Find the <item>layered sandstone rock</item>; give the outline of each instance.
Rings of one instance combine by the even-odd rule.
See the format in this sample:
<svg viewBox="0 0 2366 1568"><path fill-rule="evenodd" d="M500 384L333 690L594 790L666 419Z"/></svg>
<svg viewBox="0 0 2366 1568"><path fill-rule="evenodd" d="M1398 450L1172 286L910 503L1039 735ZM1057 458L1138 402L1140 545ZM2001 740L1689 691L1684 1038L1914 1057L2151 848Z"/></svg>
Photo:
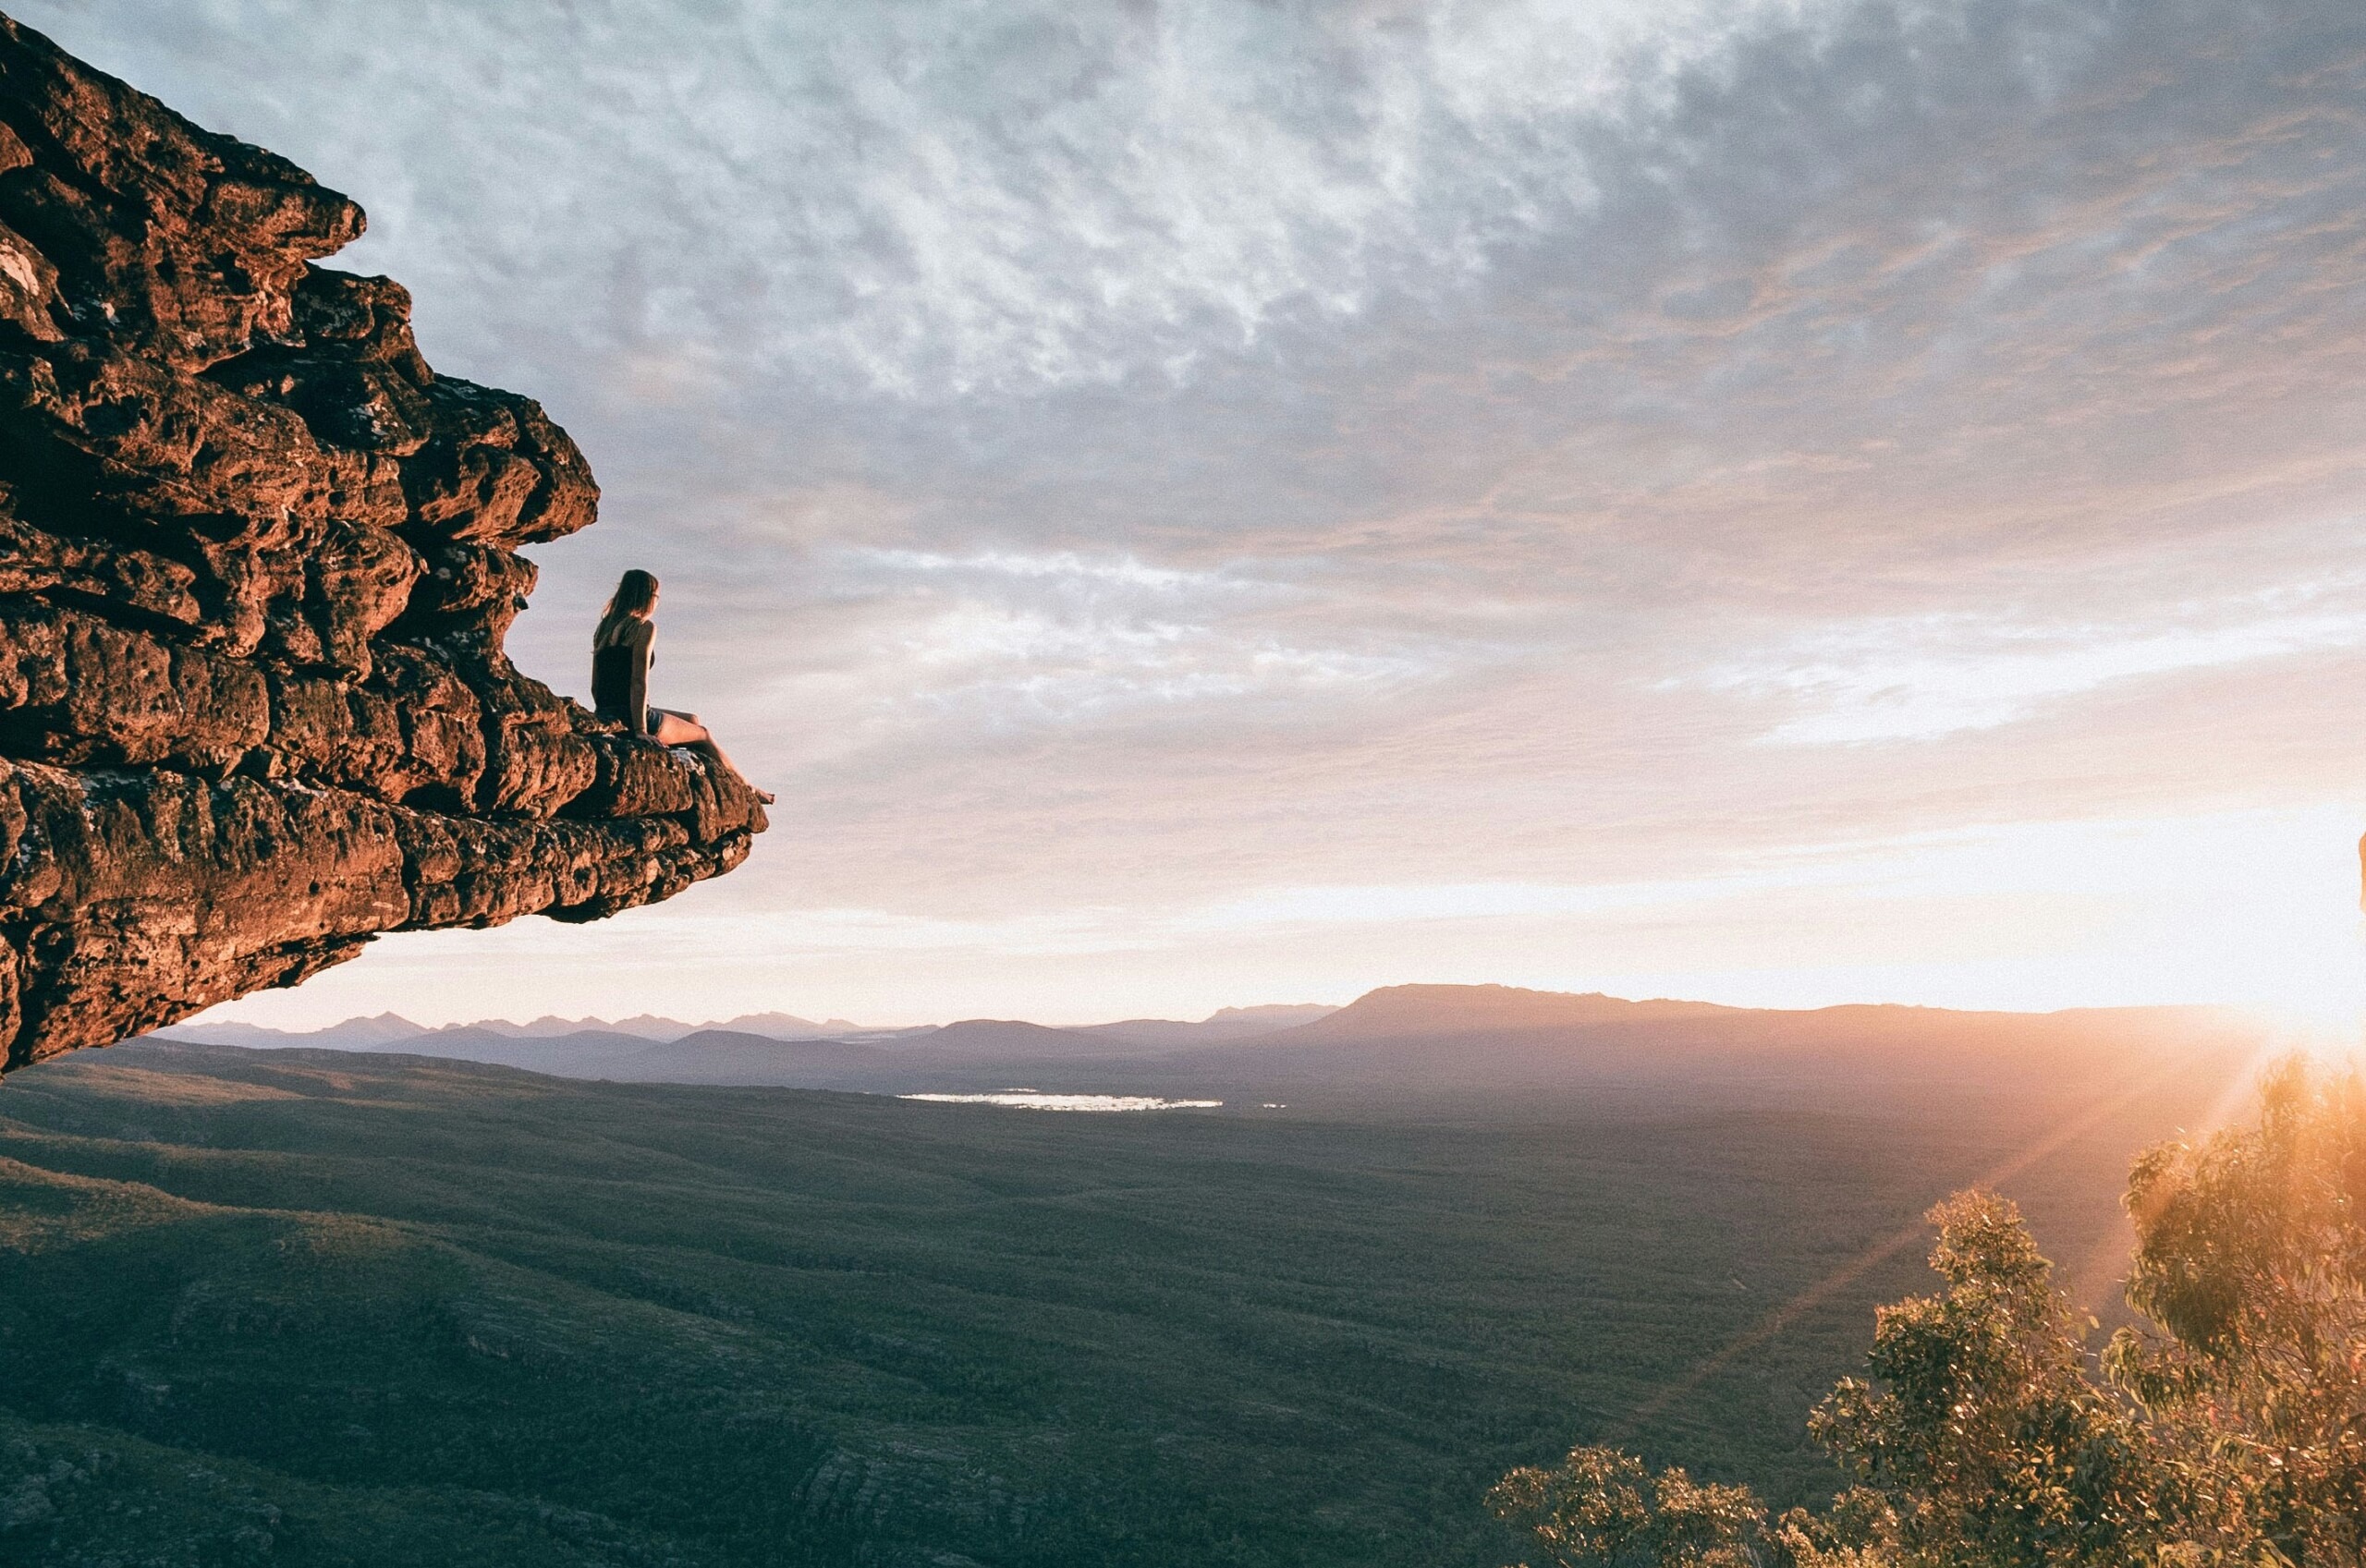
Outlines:
<svg viewBox="0 0 2366 1568"><path fill-rule="evenodd" d="M433 373L413 344L401 286L313 265L362 232L361 210L272 153L210 133L0 18L0 1066L116 1040L261 986L294 984L386 930L495 924L529 912L583 920L664 897L738 864L765 819L742 781L604 723L513 668L502 642L536 575L517 549L591 524L598 491L579 452L531 399Z"/></svg>

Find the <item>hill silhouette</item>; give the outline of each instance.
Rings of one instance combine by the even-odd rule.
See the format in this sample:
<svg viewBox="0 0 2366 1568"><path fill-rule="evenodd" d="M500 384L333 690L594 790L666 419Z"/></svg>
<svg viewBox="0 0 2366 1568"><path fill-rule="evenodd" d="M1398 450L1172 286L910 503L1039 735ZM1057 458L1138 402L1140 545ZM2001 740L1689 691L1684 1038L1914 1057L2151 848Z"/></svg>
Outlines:
<svg viewBox="0 0 2366 1568"><path fill-rule="evenodd" d="M973 1019L957 1021L936 1029L915 1032L898 1042L898 1056L922 1054L950 1062L976 1060L983 1063L1091 1060L1127 1056L1138 1050L1124 1039L1090 1029L1065 1029L1017 1020Z"/></svg>
<svg viewBox="0 0 2366 1568"><path fill-rule="evenodd" d="M775 1011L704 1024L685 1022L647 1013L612 1021L592 1016L572 1019L548 1015L520 1023L504 1019L482 1019L430 1028L391 1012L349 1019L314 1030L286 1030L230 1020L172 1025L173 1038L203 1043L256 1048L302 1046L340 1050L397 1049L403 1042L426 1038L469 1040L486 1035L525 1039L559 1039L579 1035L622 1035L652 1041L674 1040L712 1027L782 1039L828 1039L870 1032L845 1019L815 1021ZM453 1054L437 1049L428 1054Z"/></svg>
<svg viewBox="0 0 2366 1568"><path fill-rule="evenodd" d="M1384 987L1310 1022L1270 1030L1230 1022L1210 1033L1128 1027L1060 1028L1015 1020L970 1019L939 1027L802 1039L715 1027L661 1041L606 1028L533 1038L473 1027L423 1032L358 1049L473 1061L582 1078L893 1092L997 1090L1017 1084L1059 1091L1286 1101L1308 1114L1395 1106L1489 1108L1612 1095L1659 1097L1678 1089L1710 1104L1925 1104L1963 1098L2064 1105L2154 1079L2223 1077L2261 1051L2260 1025L2228 1010L2194 1007L2092 1009L2035 1015L1874 1004L1792 1011L1477 986Z"/></svg>
<svg viewBox="0 0 2366 1568"><path fill-rule="evenodd" d="M1424 1038L1704 1017L1742 1011L1713 1003L1660 1000L1634 1002L1597 993L1562 993L1494 985L1409 984L1381 988L1366 993L1346 1007L1290 1030L1293 1041Z"/></svg>

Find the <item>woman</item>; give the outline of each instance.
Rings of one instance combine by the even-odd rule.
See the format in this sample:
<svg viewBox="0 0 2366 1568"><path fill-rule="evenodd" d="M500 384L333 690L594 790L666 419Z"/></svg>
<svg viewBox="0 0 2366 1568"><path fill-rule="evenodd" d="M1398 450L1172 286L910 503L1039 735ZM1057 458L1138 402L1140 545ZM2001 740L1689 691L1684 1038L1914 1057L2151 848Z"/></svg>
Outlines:
<svg viewBox="0 0 2366 1568"><path fill-rule="evenodd" d="M717 766L738 777L738 772L695 714L652 707L647 702L647 671L653 659L653 612L659 597L659 581L648 571L626 570L601 617L593 638L592 693L597 716L625 723L630 733L651 736L664 745L687 747L704 754ZM755 795L765 804L774 803L772 793L757 790Z"/></svg>

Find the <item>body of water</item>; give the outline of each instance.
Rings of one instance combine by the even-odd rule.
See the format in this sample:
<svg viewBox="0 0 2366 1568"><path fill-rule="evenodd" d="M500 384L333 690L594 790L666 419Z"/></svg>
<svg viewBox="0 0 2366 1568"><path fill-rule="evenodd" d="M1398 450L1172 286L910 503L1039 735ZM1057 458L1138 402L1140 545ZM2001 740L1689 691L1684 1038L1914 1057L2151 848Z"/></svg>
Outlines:
<svg viewBox="0 0 2366 1568"><path fill-rule="evenodd" d="M1170 1100L1157 1097L1095 1094L1049 1093L1030 1089L1016 1089L987 1093L908 1093L897 1097L905 1100L945 1103L989 1104L1045 1111L1092 1112L1139 1112L1221 1108L1224 1101L1213 1100Z"/></svg>

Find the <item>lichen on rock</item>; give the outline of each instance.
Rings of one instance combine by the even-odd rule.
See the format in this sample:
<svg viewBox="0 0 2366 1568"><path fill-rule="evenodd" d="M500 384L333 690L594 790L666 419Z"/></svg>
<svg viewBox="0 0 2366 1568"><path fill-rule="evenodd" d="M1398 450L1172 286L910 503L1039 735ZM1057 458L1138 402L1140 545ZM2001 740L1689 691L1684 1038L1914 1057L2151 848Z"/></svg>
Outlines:
<svg viewBox="0 0 2366 1568"><path fill-rule="evenodd" d="M579 921L663 898L740 863L765 818L748 785L694 755L622 733L513 667L502 643L536 576L518 547L561 538L593 521L599 491L575 444L529 398L432 372L413 341L402 287L315 265L362 232L361 209L274 154L201 128L0 17L0 1068L132 1036L256 988L292 984L354 954L378 931L496 924L531 912Z"/></svg>

